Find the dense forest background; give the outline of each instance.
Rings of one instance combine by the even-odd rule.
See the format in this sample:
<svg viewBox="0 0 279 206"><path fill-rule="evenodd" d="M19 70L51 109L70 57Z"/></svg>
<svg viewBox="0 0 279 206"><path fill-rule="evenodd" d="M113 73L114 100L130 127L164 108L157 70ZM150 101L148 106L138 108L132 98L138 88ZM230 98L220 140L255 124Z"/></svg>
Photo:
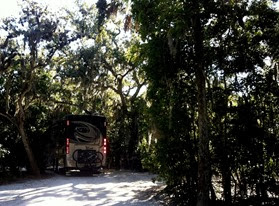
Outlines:
<svg viewBox="0 0 279 206"><path fill-rule="evenodd" d="M279 169L279 20L279 14L274 5L275 1L261 0L191 0L187 1L159 0L118 0L112 1L100 0L91 4L77 0L76 8L57 14L52 13L44 6L29 0L23 0L20 16L1 19L0 24L0 180L21 176L21 168L26 167L29 172L37 176L43 173L48 163L48 155L52 150L51 124L68 114L102 114L108 118L109 126L108 135L110 147L108 162L110 168L139 170L146 169L156 173L168 184L165 190L174 205L278 205L279 185L278 181Z"/></svg>

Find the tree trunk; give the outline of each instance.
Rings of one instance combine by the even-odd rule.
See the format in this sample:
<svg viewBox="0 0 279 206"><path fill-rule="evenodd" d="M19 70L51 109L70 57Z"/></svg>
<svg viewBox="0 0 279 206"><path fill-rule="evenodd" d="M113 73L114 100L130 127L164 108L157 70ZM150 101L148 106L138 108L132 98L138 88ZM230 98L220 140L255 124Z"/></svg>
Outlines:
<svg viewBox="0 0 279 206"><path fill-rule="evenodd" d="M221 120L220 118L219 124L224 126L224 128L220 127L220 131L222 131L222 144L223 152L222 168L222 180L224 192L223 191L225 202L225 204L229 206L232 202L231 187L231 173L229 161L228 155L229 157L228 149L227 136L227 122L228 122L227 118L227 114L226 112L224 123L221 122ZM227 91L227 84L226 77L226 73L224 70L223 82L225 91ZM226 94L226 100L228 106L228 97ZM227 106L226 109L227 111Z"/></svg>
<svg viewBox="0 0 279 206"><path fill-rule="evenodd" d="M24 125L25 121L25 110L23 104L25 96L30 90L31 88L31 84L29 84L25 91L22 94L18 101L18 115L17 113L18 121L18 129L23 142L24 148L26 152L30 165L33 175L37 176L38 178L40 175L40 170L35 159L33 152L31 148L29 139L25 131Z"/></svg>
<svg viewBox="0 0 279 206"><path fill-rule="evenodd" d="M198 93L197 91L198 111L198 135L199 139L198 148L198 183L197 206L205 206L209 205L209 192L211 181L210 169L209 144L208 131L207 112L206 89L206 81L204 59L203 37L201 23L200 15L200 11L198 2L195 2L195 5L194 5L196 12L193 19L195 55L196 77L196 82Z"/></svg>
<svg viewBox="0 0 279 206"><path fill-rule="evenodd" d="M231 189L231 175L230 170L228 166L228 163L224 163L224 167L222 173L222 182L224 191L223 193L225 201L226 206L227 205L231 205L232 200Z"/></svg>
<svg viewBox="0 0 279 206"><path fill-rule="evenodd" d="M197 206L207 206L209 201L209 197L210 175L210 171L209 144L208 134L207 119L207 115L205 85L205 78L201 68L196 68L197 70L197 74L196 79L197 77L198 97L198 134L199 138L198 149L198 197Z"/></svg>
<svg viewBox="0 0 279 206"><path fill-rule="evenodd" d="M38 177L40 176L40 170L35 159L33 152L31 148L28 136L26 134L24 127L24 122L20 117L19 124L19 132L21 136L24 147L27 154L27 155L30 165L33 175L34 175Z"/></svg>
<svg viewBox="0 0 279 206"><path fill-rule="evenodd" d="M138 155L136 150L139 142L139 127L138 123L139 115L137 109L134 104L132 101L132 103L130 115L130 137L128 147L129 168L129 169L136 170L140 170L140 159Z"/></svg>

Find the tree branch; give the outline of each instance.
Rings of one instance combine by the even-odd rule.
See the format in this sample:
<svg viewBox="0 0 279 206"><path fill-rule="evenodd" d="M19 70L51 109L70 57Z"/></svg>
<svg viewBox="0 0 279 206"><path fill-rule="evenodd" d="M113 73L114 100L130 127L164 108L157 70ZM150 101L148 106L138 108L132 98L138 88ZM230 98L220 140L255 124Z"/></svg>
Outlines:
<svg viewBox="0 0 279 206"><path fill-rule="evenodd" d="M2 113L0 111L0 116L4 117L6 119L12 123L13 125L17 127L18 130L18 125L16 121L13 116L12 116L8 114Z"/></svg>

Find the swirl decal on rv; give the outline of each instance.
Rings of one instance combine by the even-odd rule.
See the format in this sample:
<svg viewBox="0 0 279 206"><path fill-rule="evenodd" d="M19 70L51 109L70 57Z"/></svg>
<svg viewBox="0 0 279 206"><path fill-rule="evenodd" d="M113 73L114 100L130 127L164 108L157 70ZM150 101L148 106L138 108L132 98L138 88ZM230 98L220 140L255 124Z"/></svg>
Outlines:
<svg viewBox="0 0 279 206"><path fill-rule="evenodd" d="M74 121L72 122L74 125L74 138L79 142L95 142L95 143L99 142L101 135L101 133L99 129L95 126L87 122L79 121Z"/></svg>

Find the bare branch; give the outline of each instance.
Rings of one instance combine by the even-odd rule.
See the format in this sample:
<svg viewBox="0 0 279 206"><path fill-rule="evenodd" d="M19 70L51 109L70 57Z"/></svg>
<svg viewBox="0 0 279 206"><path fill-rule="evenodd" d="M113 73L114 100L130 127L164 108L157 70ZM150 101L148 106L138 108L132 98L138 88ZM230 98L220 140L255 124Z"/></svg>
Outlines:
<svg viewBox="0 0 279 206"><path fill-rule="evenodd" d="M50 102L57 104L67 105L76 107L80 108L80 105L72 103L72 102L63 101L53 100L55 99L51 99L47 101Z"/></svg>

